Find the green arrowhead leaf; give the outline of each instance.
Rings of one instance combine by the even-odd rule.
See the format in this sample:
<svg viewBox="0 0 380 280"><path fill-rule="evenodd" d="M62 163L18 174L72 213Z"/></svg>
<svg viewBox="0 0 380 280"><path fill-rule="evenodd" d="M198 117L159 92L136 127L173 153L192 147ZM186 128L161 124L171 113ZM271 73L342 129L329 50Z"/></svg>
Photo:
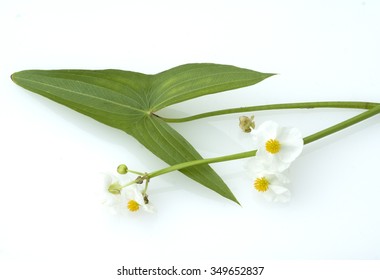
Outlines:
<svg viewBox="0 0 380 280"><path fill-rule="evenodd" d="M134 72L118 70L28 70L15 73L11 77L15 83L26 89L39 94L108 125L122 130L131 135L158 157L171 165L202 158L187 140L156 115L157 111L170 105L205 95L238 88L255 84L272 75L227 65L209 64L188 64L173 68L155 75L150 75ZM180 170L184 174L208 188L233 201L238 202L231 191L219 176L207 165L200 165Z"/></svg>

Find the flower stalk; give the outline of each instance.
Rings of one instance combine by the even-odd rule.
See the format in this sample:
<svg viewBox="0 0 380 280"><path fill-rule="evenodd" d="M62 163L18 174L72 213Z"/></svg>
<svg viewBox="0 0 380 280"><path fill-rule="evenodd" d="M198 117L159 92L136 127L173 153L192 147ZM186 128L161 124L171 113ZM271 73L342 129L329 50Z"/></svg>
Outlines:
<svg viewBox="0 0 380 280"><path fill-rule="evenodd" d="M354 102L355 104L351 102L342 102L346 104L343 106L357 106L355 107L340 107L343 108L362 108L358 106L362 106L369 109L364 112L346 120L337 124L315 133L308 136L303 139L304 144L308 144L332 134L365 120L380 113L380 103ZM255 156L257 151L255 150L234 154L224 156L198 160L186 162L167 167L150 173L146 173L146 177L150 179L167 173L197 165L214 163L227 161L251 157ZM325 108L329 102L320 102L317 104L324 104ZM284 110L284 104L279 104L277 108L278 110L281 106ZM288 108L298 108L300 107L290 106L293 104L288 104ZM334 106L338 106L337 102L332 102ZM303 104L309 104L309 107L311 103L302 103ZM273 107L276 105L267 105ZM312 104L316 105L316 103L312 103ZM253 106L248 108L254 108Z"/></svg>
<svg viewBox="0 0 380 280"><path fill-rule="evenodd" d="M249 112L253 112L271 110L294 109L303 109L326 108L340 108L359 109L363 109L368 110L380 105L380 103L368 102L344 101L331 101L327 102L310 102L294 103L274 104L255 106L245 107L226 109L209 112L204 113L182 118L166 118L161 116L155 115L168 123L179 123L191 121L209 117L230 114Z"/></svg>

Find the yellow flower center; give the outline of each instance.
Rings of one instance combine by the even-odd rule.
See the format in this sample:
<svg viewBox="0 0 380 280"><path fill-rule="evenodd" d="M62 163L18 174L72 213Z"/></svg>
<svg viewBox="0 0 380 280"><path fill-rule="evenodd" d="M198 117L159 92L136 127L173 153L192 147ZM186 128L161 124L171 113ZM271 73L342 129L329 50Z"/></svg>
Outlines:
<svg viewBox="0 0 380 280"><path fill-rule="evenodd" d="M267 141L265 147L268 152L272 154L275 154L279 152L281 148L281 146L280 142L276 139L271 139Z"/></svg>
<svg viewBox="0 0 380 280"><path fill-rule="evenodd" d="M132 212L138 211L140 207L140 205L134 200L129 200L127 206L128 209Z"/></svg>
<svg viewBox="0 0 380 280"><path fill-rule="evenodd" d="M254 182L254 186L256 190L260 192L264 192L268 190L270 182L269 184L269 181L264 177L260 177L262 178L257 178Z"/></svg>

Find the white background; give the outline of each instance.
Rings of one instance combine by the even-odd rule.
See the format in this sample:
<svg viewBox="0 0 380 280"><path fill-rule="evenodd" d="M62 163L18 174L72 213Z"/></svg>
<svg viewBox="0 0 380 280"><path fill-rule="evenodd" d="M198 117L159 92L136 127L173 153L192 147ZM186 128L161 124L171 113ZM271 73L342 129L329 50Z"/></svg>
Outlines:
<svg viewBox="0 0 380 280"><path fill-rule="evenodd" d="M106 211L95 194L102 186L102 173L114 173L118 164L125 163L133 170L152 171L167 166L131 137L18 87L9 78L13 72L28 69L63 69L67 68L98 69L114 68L153 74L181 64L199 62L230 64L259 71L280 74L254 86L178 104L159 112L165 116L177 117L223 108L286 102L344 100L380 102L379 66L380 62L380 2L375 0L255 1L84 1L0 0L0 120L1 124L0 165L0 263L34 264L34 273L42 273L45 262L96 274L100 267L79 266L84 262L97 261L109 266L109 277L120 265L170 263L251 263L255 260L363 260L380 258L380 189L378 160L380 156L380 115L337 134L306 146L302 155L291 167L292 201L285 205L267 203L253 190L251 181L244 168L246 159L213 165L241 202L241 207L220 197L177 172L153 179L150 185L150 198L158 212L153 215L139 213L125 217L113 216ZM253 149L250 137L239 132L237 114L173 125L206 158ZM264 112L255 114L258 123L271 119L285 126L298 126L305 136L357 114L360 110L319 109Z"/></svg>

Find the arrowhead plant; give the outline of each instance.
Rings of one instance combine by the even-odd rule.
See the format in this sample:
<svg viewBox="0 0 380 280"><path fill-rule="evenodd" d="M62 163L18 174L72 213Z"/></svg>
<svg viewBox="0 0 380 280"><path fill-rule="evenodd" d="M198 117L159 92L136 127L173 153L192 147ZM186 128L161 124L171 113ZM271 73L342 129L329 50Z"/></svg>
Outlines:
<svg viewBox="0 0 380 280"><path fill-rule="evenodd" d="M121 70L26 70L12 74L12 80L21 87L41 95L112 127L122 130L132 136L154 154L170 166L148 173L133 171L122 163L117 169L119 174L133 173L139 175L135 180L123 185L113 179L106 187L108 204L119 209L135 212L140 209L150 212L154 210L147 193L149 179L177 170L197 182L224 197L239 204L234 195L222 179L208 164L250 157L249 172L253 180L252 186L268 200L284 202L290 200L290 191L284 186L290 182L283 173L300 154L304 145L315 141L372 117L380 113L380 103L343 101L291 103L232 108L209 112L183 118L171 119L160 116L160 110L177 103L207 95L253 85L273 75L227 65L204 63L182 65L153 75ZM351 118L303 138L301 132L294 128L282 127L273 122L266 122L256 128L253 117L240 116L240 126L244 132L253 134L258 142L258 149L235 154L205 159L196 150L184 137L168 124L179 123L218 115L267 110L292 109L304 109L308 108L350 108L366 110ZM145 187L140 186L145 181Z"/></svg>
<svg viewBox="0 0 380 280"><path fill-rule="evenodd" d="M158 115L160 110L174 104L202 96L253 85L273 75L227 65L203 63L181 65L154 75L120 70L26 70L12 74L12 80L20 86L35 93L39 94L109 126L122 130L132 136L154 154L171 166L191 161L202 160L201 156L191 144L162 118ZM208 164L202 164L179 169L182 173L204 186L214 191L224 197L238 203L237 199L217 173Z"/></svg>

